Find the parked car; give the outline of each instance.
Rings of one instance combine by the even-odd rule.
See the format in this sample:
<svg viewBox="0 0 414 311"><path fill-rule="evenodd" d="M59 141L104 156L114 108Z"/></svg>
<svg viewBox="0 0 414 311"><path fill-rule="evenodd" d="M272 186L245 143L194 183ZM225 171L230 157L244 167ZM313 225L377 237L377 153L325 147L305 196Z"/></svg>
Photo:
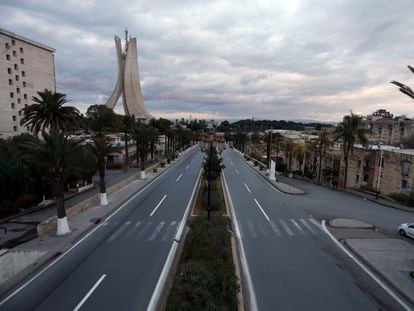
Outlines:
<svg viewBox="0 0 414 311"><path fill-rule="evenodd" d="M414 223L403 223L405 224L401 224L398 228L398 232L399 230L400 235L404 236L408 236L414 238Z"/></svg>

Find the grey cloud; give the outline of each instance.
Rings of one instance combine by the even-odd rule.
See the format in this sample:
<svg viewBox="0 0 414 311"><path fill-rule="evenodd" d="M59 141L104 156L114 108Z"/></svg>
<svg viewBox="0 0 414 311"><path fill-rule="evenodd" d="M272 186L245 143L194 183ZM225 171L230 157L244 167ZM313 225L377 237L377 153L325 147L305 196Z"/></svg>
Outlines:
<svg viewBox="0 0 414 311"><path fill-rule="evenodd" d="M374 108L387 108L394 100L400 103L392 113L414 115L413 105L404 106L405 100L396 90L393 94L388 82L392 79L400 79L409 83L413 78L404 67L411 62L414 54L414 41L411 37L414 21L411 17L411 0L350 0L344 1L298 0L297 8L292 5L295 1L210 1L176 0L144 1L74 0L62 3L50 0L3 0L0 5L0 26L56 48L56 69L58 90L67 93L73 104L84 110L89 104L102 103L111 92L116 80L116 63L113 34L123 35L123 29L128 26L130 34L138 38L139 65L145 100L149 110L166 114L181 113L205 113L229 118L248 117L284 119L310 118L336 121L351 109L367 113Z"/></svg>

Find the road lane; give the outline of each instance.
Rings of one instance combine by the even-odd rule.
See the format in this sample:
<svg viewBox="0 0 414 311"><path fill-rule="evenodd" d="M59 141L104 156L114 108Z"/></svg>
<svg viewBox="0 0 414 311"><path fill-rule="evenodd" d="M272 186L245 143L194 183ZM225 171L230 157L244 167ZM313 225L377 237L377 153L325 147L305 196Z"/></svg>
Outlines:
<svg viewBox="0 0 414 311"><path fill-rule="evenodd" d="M73 310L82 300L98 279L105 273L105 278L82 305L82 310L145 310L148 304L162 269L188 202L200 170L203 157L201 152L193 150L152 184L101 225L82 242L16 294L0 306L0 310ZM177 183L175 178L182 173L181 181Z"/></svg>
<svg viewBox="0 0 414 311"><path fill-rule="evenodd" d="M297 199L306 200L306 196L292 196L278 192L246 165L240 157L231 150L225 150L222 155L226 167L224 172L240 229L248 265L259 310L377 310L381 309L400 310L401 308L382 288L368 278L354 263L341 253L322 231L316 221L307 210L297 204ZM245 182L251 191L246 191ZM235 172L236 167L240 175Z"/></svg>

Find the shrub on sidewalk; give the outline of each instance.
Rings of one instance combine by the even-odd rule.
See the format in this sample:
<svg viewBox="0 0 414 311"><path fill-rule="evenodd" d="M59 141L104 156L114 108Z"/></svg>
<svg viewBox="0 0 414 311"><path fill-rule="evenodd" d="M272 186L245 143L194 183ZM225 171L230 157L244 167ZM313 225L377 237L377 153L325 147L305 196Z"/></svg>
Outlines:
<svg viewBox="0 0 414 311"><path fill-rule="evenodd" d="M414 191L412 191L407 194L403 193L392 193L388 195L391 198L402 203L406 204L406 205L414 207Z"/></svg>
<svg viewBox="0 0 414 311"><path fill-rule="evenodd" d="M165 162L163 161L160 162L160 167L163 168L165 167Z"/></svg>

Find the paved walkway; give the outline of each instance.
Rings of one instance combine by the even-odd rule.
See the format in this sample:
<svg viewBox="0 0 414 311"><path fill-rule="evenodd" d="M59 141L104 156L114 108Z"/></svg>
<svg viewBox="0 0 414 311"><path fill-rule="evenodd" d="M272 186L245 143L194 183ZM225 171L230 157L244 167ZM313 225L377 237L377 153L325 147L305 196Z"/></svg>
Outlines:
<svg viewBox="0 0 414 311"><path fill-rule="evenodd" d="M334 219L329 221L329 229L338 241L344 241L345 246L353 252L360 259L392 288L414 306L414 279L410 276L410 272L414 270L414 246L403 239L390 238L377 230L374 226L360 221L349 219Z"/></svg>

